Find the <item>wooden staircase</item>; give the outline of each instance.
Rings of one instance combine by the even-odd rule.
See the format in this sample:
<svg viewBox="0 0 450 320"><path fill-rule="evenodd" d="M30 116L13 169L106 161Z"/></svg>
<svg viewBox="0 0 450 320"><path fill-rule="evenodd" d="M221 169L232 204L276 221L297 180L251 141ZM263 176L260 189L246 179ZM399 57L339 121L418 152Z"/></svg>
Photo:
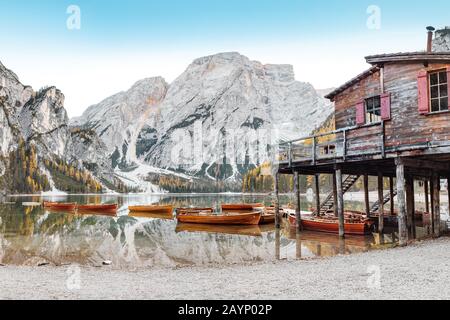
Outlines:
<svg viewBox="0 0 450 320"><path fill-rule="evenodd" d="M371 213L378 213L379 209L380 209L380 205L379 201L376 201L372 206L370 210ZM384 197L383 202L383 206L391 201L391 195L389 191ZM397 196L398 193L396 188L394 188L393 197Z"/></svg>
<svg viewBox="0 0 450 320"><path fill-rule="evenodd" d="M328 213L334 206L334 195L332 191L327 197L321 204L320 209L320 215L324 215ZM360 175L350 175L346 177L346 178L343 182L343 186L342 186L344 195L352 186L353 186L360 177Z"/></svg>

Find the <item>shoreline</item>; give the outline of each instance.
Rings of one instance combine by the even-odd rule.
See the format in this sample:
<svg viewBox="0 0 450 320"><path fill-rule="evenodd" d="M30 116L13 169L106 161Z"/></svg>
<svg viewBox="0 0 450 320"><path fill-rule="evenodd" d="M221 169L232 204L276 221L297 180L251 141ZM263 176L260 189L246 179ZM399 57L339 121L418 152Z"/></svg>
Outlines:
<svg viewBox="0 0 450 320"><path fill-rule="evenodd" d="M230 299L234 300L253 299L285 300L300 299L374 299L450 299L450 275L447 271L450 265L450 238L444 237L436 240L429 240L412 244L408 247L378 250L357 254L307 260L297 260L222 266L163 268L152 269L144 268L118 270L111 266L95 267L52 266L30 267L0 266L0 299L151 299L192 299L196 300L213 299ZM73 285L77 288L68 289L68 285Z"/></svg>

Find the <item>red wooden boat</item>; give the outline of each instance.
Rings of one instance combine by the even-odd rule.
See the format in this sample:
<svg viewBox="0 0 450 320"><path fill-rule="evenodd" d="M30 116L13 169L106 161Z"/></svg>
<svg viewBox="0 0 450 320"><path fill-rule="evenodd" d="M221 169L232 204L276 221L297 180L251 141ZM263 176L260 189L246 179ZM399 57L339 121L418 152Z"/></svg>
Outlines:
<svg viewBox="0 0 450 320"><path fill-rule="evenodd" d="M190 208L186 207L188 208L178 208L176 209L176 213L177 215L183 213L190 213L207 212L211 212L211 214L214 210L214 209L210 207L206 208L195 208L197 207Z"/></svg>
<svg viewBox="0 0 450 320"><path fill-rule="evenodd" d="M260 208L264 207L264 205L260 203L255 203L251 204L222 204L222 211L251 211L255 209L256 208Z"/></svg>
<svg viewBox="0 0 450 320"><path fill-rule="evenodd" d="M258 225L260 221L261 217L261 212L239 213L230 213L216 214L208 212L199 212L197 213L181 213L177 215L178 222L183 223L205 224L228 225Z"/></svg>
<svg viewBox="0 0 450 320"><path fill-rule="evenodd" d="M260 224L271 224L275 223L275 214L267 213L268 212L261 214Z"/></svg>
<svg viewBox="0 0 450 320"><path fill-rule="evenodd" d="M98 204L100 205L94 204L89 204L87 205L79 205L77 206L77 210L81 212L89 212L93 213L97 212L102 213L116 213L118 208L118 204Z"/></svg>
<svg viewBox="0 0 450 320"><path fill-rule="evenodd" d="M44 208L54 210L73 211L76 209L77 205L76 203L66 203L48 202L43 202L43 204Z"/></svg>
<svg viewBox="0 0 450 320"><path fill-rule="evenodd" d="M303 229L311 231L323 232L330 233L339 233L339 224L338 219L334 218L323 218L310 217L306 218L302 218L301 222ZM375 222L368 220L362 219L358 219L352 220L346 219L345 221L344 228L345 234L352 235L365 235L370 233ZM289 215L289 221L291 226L296 226L296 219L295 215Z"/></svg>

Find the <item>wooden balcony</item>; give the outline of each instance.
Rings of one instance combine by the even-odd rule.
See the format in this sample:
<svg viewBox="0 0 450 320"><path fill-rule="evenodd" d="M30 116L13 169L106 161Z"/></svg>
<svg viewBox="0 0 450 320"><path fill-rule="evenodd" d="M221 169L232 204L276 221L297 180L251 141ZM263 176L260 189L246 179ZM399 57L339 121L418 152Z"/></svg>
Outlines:
<svg viewBox="0 0 450 320"><path fill-rule="evenodd" d="M358 127L351 127L337 130L321 134L310 136L280 144L279 162L284 166L299 163L314 165L321 163L326 163L339 161L340 162L349 160L353 158L375 157L384 158L386 150L385 132L383 123L375 123Z"/></svg>
<svg viewBox="0 0 450 320"><path fill-rule="evenodd" d="M362 126L345 128L321 134L305 137L280 144L279 153L279 158L280 169L286 169L294 167L309 167L342 163L361 162L375 160L393 160L398 157L415 157L419 156L424 157L433 157L430 160L440 161L435 155L438 154L447 155L444 161L448 161L448 156L450 153L450 142L435 139L433 135L426 137L421 141L411 141L406 137L396 137L391 128L386 128L385 122L376 122L378 123L369 124Z"/></svg>

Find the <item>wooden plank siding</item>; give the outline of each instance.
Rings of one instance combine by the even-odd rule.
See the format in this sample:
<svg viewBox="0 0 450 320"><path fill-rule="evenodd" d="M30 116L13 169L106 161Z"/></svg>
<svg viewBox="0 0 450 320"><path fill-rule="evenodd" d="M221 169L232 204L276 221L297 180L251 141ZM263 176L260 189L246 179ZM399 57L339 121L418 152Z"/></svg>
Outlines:
<svg viewBox="0 0 450 320"><path fill-rule="evenodd" d="M450 141L450 112L444 112L435 114L421 115L418 110L418 93L417 76L421 70L433 71L438 70L445 70L450 64L431 64L427 67L417 61L408 63L392 63L384 65L384 80L385 92L391 94L391 120L386 121L385 132L385 146L388 147L417 145L429 142L437 142ZM380 70L343 91L335 97L335 114L336 128L339 129L354 126L356 122L356 104L367 98L382 94L380 78ZM379 143L378 136L380 132L378 126L362 130L351 131L348 137L349 154L367 149L374 148L374 143Z"/></svg>
<svg viewBox="0 0 450 320"><path fill-rule="evenodd" d="M431 71L445 69L449 64L431 64L426 68L421 63L403 63L401 64L389 64L385 65L385 91L391 93L391 112L392 120L386 123L386 146L400 146L411 145L435 141L450 141L450 112L446 112L434 114L421 115L418 110L418 91L417 76L421 70Z"/></svg>
<svg viewBox="0 0 450 320"><path fill-rule="evenodd" d="M381 93L380 82L380 71L377 71L350 87L335 97L335 115L336 129L339 129L354 126L356 125L356 105L363 100L370 97L378 95Z"/></svg>

